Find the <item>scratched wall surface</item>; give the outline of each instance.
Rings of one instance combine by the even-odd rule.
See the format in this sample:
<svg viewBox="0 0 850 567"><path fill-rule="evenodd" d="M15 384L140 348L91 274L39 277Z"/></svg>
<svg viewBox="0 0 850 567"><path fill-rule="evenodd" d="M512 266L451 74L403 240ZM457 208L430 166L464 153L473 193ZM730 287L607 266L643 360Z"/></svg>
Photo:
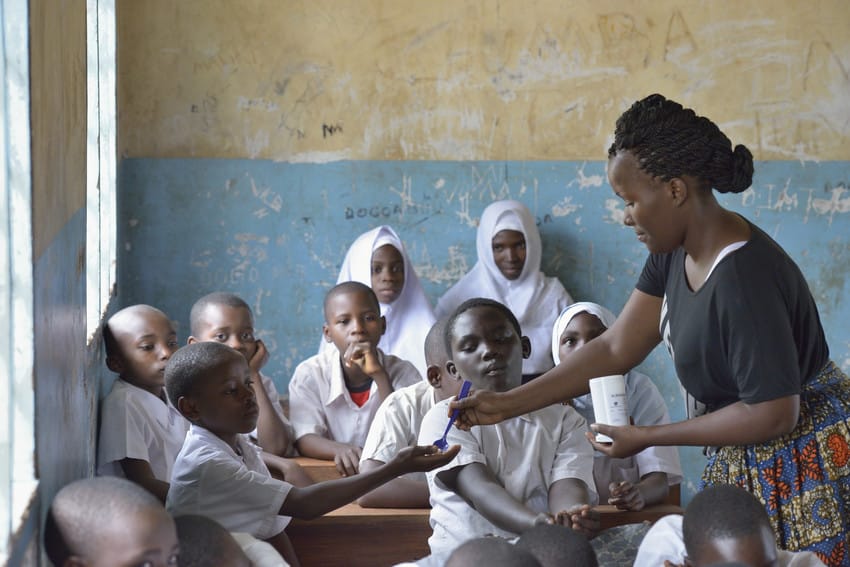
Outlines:
<svg viewBox="0 0 850 567"><path fill-rule="evenodd" d="M310 162L341 159L534 160L600 159L616 117L631 101L658 90L714 118L734 140L749 145L758 159L836 160L850 157L850 5L844 0L719 0L708 2L673 0L578 0L566 5L559 0L481 2L477 0L437 0L426 2L387 0L259 0L248 2L225 0L118 0L120 130L122 155L133 157L228 157Z"/></svg>

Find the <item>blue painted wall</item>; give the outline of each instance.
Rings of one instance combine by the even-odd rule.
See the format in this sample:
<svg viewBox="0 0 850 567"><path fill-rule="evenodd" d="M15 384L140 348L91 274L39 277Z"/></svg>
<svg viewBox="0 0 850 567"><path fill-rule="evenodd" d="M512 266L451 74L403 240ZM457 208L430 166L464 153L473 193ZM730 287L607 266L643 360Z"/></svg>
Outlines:
<svg viewBox="0 0 850 567"><path fill-rule="evenodd" d="M475 263L475 226L482 210L493 200L511 198L523 201L537 217L544 242L543 271L557 276L576 299L597 301L618 312L631 292L646 256L646 250L622 224L622 205L606 183L605 162L519 162L345 161L322 164L294 164L257 160L169 159L124 159L121 166L119 189L119 305L145 302L160 307L178 322L181 342L188 336L188 312L194 300L213 290L230 290L240 294L253 307L259 334L273 353L266 370L284 393L295 366L317 349L322 321L321 304L325 291L336 282L338 269L349 244L359 234L382 223L392 225L403 239L432 303ZM757 162L753 187L743 194L724 196L722 202L758 224L782 244L804 271L819 305L835 361L846 370L850 367L850 301L847 278L850 273L850 162L810 162ZM680 391L665 351L659 346L641 367L656 380L676 420L682 418ZM689 484L685 486L686 497L693 489L704 462L695 448L682 452Z"/></svg>

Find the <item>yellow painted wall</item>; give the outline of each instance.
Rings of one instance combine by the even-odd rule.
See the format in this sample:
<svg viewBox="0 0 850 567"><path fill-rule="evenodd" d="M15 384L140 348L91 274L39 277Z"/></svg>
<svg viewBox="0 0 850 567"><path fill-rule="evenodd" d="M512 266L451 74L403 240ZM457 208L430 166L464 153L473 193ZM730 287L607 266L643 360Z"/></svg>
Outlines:
<svg viewBox="0 0 850 567"><path fill-rule="evenodd" d="M120 151L129 157L182 157L261 158L291 161L342 159L557 160L603 159L616 117L634 100L657 90L716 120L734 142L749 145L757 159L850 159L850 3L845 0L601 0L500 0L249 0L118 0Z"/></svg>

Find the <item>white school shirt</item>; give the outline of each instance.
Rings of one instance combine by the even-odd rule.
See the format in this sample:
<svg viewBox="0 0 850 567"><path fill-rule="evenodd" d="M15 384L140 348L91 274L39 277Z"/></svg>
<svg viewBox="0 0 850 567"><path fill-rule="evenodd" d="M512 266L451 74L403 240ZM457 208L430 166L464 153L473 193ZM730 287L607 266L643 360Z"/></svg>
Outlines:
<svg viewBox="0 0 850 567"><path fill-rule="evenodd" d="M489 534L510 538L520 535L498 528L440 480L440 472L472 463L482 463L490 469L509 494L536 512L549 512L548 497L549 488L556 481L567 478L577 478L587 485L592 504L596 502L593 480L593 448L585 437L586 422L573 408L558 403L494 425L479 426L465 432L453 426L446 439L449 445L461 444L461 451L450 463L427 474L432 509L429 520L434 533L428 540L433 555L449 552L467 540ZM427 445L441 437L448 422L447 399L436 404L424 418L419 435L419 445Z"/></svg>
<svg viewBox="0 0 850 567"><path fill-rule="evenodd" d="M339 350L331 349L310 357L297 366L289 386L291 421L295 431L296 440L308 434L315 434L342 443L362 447L365 442L371 424L379 406L377 385L372 382L369 398L361 408L353 401L345 385ZM385 354L378 348L379 361L387 373L394 390L423 381L420 375L411 363L394 356Z"/></svg>
<svg viewBox="0 0 850 567"><path fill-rule="evenodd" d="M434 390L428 382L421 381L415 384L394 391L377 410L361 453L360 463L372 459L385 463L390 461L401 449L416 443L422 421L427 413L435 404ZM426 476L424 472L404 475L408 478L425 482Z"/></svg>
<svg viewBox="0 0 850 567"><path fill-rule="evenodd" d="M166 502L166 509L174 516L185 514L199 514L214 519L230 532L245 532L264 541L280 533L290 521L290 517L278 514L292 486L271 476L260 455L260 449L244 435L237 436L237 445L242 455L238 455L227 443L209 430L192 424L174 467Z"/></svg>
<svg viewBox="0 0 850 567"><path fill-rule="evenodd" d="M271 402L276 413L281 420L288 436L291 441L285 452L285 456L295 456L293 441L294 439L294 430L289 420L284 413L280 401L280 397L278 392L272 379L264 374L260 373L261 383ZM255 428L250 434L254 439L258 439L257 434L258 428Z"/></svg>
<svg viewBox="0 0 850 567"><path fill-rule="evenodd" d="M601 503L607 503L610 494L609 483L627 481L636 484L642 476L654 472L666 472L668 485L679 484L683 478L677 446L652 446L633 456L625 458L612 458L600 452L595 452L594 461L594 478ZM645 375L635 371L627 372L625 379L628 409L635 425L647 426L671 423L669 415L663 399L654 383ZM573 399L573 405L589 424L596 422L590 394Z"/></svg>
<svg viewBox="0 0 850 567"><path fill-rule="evenodd" d="M684 565L686 553L682 530L683 515L674 514L663 517L656 521L644 537L638 549L633 567L654 567L663 566L665 559L677 565ZM825 567L823 563L814 552L793 552L777 549L777 558L779 567Z"/></svg>
<svg viewBox="0 0 850 567"><path fill-rule="evenodd" d="M291 567L287 563L272 545L267 542L258 539L246 533L240 532L232 532L231 535L250 561L252 567Z"/></svg>
<svg viewBox="0 0 850 567"><path fill-rule="evenodd" d="M180 450L190 423L171 405L150 392L117 378L113 384L111 391L102 401L98 447L98 475L125 476L119 461L126 458L142 460L148 462L156 479L168 482L171 476L172 467Z"/></svg>

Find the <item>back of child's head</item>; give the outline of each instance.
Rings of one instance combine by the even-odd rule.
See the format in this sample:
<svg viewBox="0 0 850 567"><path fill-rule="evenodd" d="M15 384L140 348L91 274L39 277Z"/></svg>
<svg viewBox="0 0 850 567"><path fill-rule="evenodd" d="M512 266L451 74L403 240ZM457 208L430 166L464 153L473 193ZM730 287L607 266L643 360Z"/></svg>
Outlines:
<svg viewBox="0 0 850 567"><path fill-rule="evenodd" d="M199 335L202 333L206 310L211 306L224 306L236 309L245 309L253 319L253 313L250 307L242 298L235 294L230 292L212 292L202 297L195 302L190 311L190 327L192 335Z"/></svg>
<svg viewBox="0 0 850 567"><path fill-rule="evenodd" d="M122 352L122 347L120 337L124 329L130 324L142 317L161 317L170 323L170 321L165 313L158 309L152 306L144 304L136 304L124 308L118 311L109 318L104 326L102 333L107 358L121 356Z"/></svg>
<svg viewBox="0 0 850 567"><path fill-rule="evenodd" d="M502 313L506 319L516 331L518 336L522 335L521 327L516 317L508 307L501 303L492 299L477 297L479 298L472 298L463 302L448 319L445 330L445 347L450 354L455 324L459 317L468 311L477 308L489 308L494 309Z"/></svg>
<svg viewBox="0 0 850 567"><path fill-rule="evenodd" d="M198 342L181 347L167 362L165 370L165 386L169 400L176 406L181 398L195 395L206 380L224 363L235 358L244 362L244 357L235 350L225 344L214 342Z"/></svg>
<svg viewBox="0 0 850 567"><path fill-rule="evenodd" d="M250 561L236 541L226 529L213 519L199 515L182 515L174 518L180 546L180 553L178 561L179 567L205 567L215 565L221 567L250 567Z"/></svg>
<svg viewBox="0 0 850 567"><path fill-rule="evenodd" d="M546 524L540 524L524 532L516 543L517 547L529 551L540 563L542 567L558 567L565 564L565 559L569 557L568 564L573 567L598 567L598 562L595 551L587 539L582 535L566 526Z"/></svg>
<svg viewBox="0 0 850 567"><path fill-rule="evenodd" d="M164 550L168 556L176 556L177 540L173 521L157 498L142 487L126 479L115 477L98 477L77 480L60 489L54 498L48 511L44 534L45 551L54 565L61 566L74 557L79 565L109 565L118 553L134 556L152 549Z"/></svg>
<svg viewBox="0 0 850 567"><path fill-rule="evenodd" d="M428 366L437 366L444 369L446 363L450 358L450 353L447 349L445 337L445 331L448 320L447 318L442 318L434 323L426 336L424 346L425 361Z"/></svg>
<svg viewBox="0 0 850 567"><path fill-rule="evenodd" d="M346 281L338 284L331 288L325 296L323 307L326 321L328 320L328 315L327 311L329 305L333 299L341 295L358 294L362 294L379 315L381 311L378 299L372 288L362 283L354 281Z"/></svg>
<svg viewBox="0 0 850 567"><path fill-rule="evenodd" d="M758 536L765 530L770 531L770 523L764 507L751 493L737 486L720 484L709 486L695 496L686 508L682 524L683 538L688 556L697 564L701 564L700 558L704 551L714 542L721 540L737 540Z"/></svg>
<svg viewBox="0 0 850 567"><path fill-rule="evenodd" d="M478 565L489 567L541 567L540 562L529 552L509 543L502 539L494 537L482 537L467 541L456 548L450 555L446 562L444 567L466 567Z"/></svg>

